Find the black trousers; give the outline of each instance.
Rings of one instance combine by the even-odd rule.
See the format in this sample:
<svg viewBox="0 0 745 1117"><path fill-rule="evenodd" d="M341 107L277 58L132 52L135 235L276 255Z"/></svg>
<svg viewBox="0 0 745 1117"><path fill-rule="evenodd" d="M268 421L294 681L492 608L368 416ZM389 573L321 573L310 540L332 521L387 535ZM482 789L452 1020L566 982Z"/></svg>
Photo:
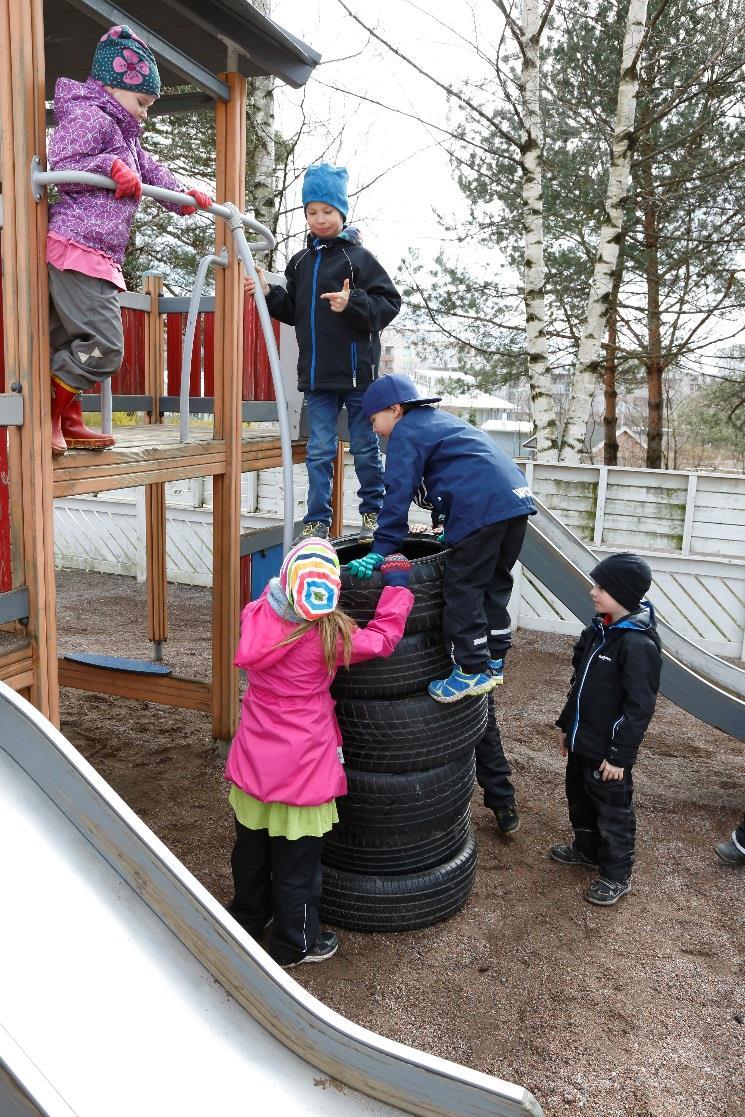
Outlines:
<svg viewBox="0 0 745 1117"><path fill-rule="evenodd" d="M488 718L485 732L475 749L477 780L484 793L484 805L494 811L515 803L515 793L511 778L511 767L504 753L499 726L496 717L494 692L488 694Z"/></svg>
<svg viewBox="0 0 745 1117"><path fill-rule="evenodd" d="M636 820L633 802L633 783L631 769L625 768L623 780L603 780L596 761L570 752L567 762L566 773L566 791L570 821L574 831L574 846L598 864L601 877L611 881L625 881L631 876L634 860Z"/></svg>
<svg viewBox="0 0 745 1117"><path fill-rule="evenodd" d="M467 673L485 672L489 659L502 659L511 645L511 622L507 608L513 585L512 570L519 556L527 526L527 516L518 516L483 528L455 544L446 555L443 582L443 628L445 641L452 644L454 660Z"/></svg>
<svg viewBox="0 0 745 1117"><path fill-rule="evenodd" d="M236 819L236 841L231 857L231 863L234 885L234 898L227 911L257 940L269 920L273 919L267 951L281 965L299 961L316 942L319 930L319 909L322 881L321 859L324 837L307 837L291 840L281 837L270 837L267 830L253 830L245 827Z"/></svg>

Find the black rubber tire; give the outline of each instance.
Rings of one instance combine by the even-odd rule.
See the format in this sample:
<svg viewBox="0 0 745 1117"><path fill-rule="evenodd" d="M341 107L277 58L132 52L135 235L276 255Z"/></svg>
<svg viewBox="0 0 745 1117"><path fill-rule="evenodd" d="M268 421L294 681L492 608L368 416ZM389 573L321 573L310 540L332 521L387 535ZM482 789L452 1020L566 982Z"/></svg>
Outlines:
<svg viewBox="0 0 745 1117"><path fill-rule="evenodd" d="M452 704L437 703L426 692L399 699L344 700L337 702L336 712L342 734L345 762L356 771L388 773L421 772L446 764L472 750L481 738L486 728L488 711L487 696L468 698Z"/></svg>
<svg viewBox="0 0 745 1117"><path fill-rule="evenodd" d="M427 835L414 837L402 844L400 840L391 840L387 833L374 838L369 835L358 835L339 824L327 835L323 850L323 863L329 867L354 874L399 875L423 871L440 865L454 857L463 846L470 828L470 807L448 828Z"/></svg>
<svg viewBox="0 0 745 1117"><path fill-rule="evenodd" d="M426 689L427 683L433 679L447 677L452 669L452 657L443 640L441 629L437 629L405 635L390 656L376 658L352 665L349 669L342 668L338 671L332 690L333 697L338 700L377 698L390 698L412 694Z"/></svg>
<svg viewBox="0 0 745 1117"><path fill-rule="evenodd" d="M469 804L475 781L475 765L473 760L459 759L449 764L423 771L388 774L347 770L348 794L336 800L339 817L345 828L357 834L378 838L384 833L393 841L400 839L410 841L413 835L422 836L442 831L461 817Z"/></svg>
<svg viewBox="0 0 745 1117"><path fill-rule="evenodd" d="M323 920L336 926L359 932L393 932L410 930L427 926L452 916L466 903L472 887L477 859L474 835L470 832L463 846L452 859L428 871L410 875L386 877L346 873L330 867L324 867L320 915Z"/></svg>
<svg viewBox="0 0 745 1117"><path fill-rule="evenodd" d="M408 535L402 545L402 552L413 561L409 584L416 601L407 620L406 634L442 628L442 579L446 547L432 536ZM356 578L350 575L343 565L370 552L370 542L361 543L358 536L343 536L331 541L342 564L340 608L360 624L366 624L372 619L383 584L380 572L375 570L369 579Z"/></svg>

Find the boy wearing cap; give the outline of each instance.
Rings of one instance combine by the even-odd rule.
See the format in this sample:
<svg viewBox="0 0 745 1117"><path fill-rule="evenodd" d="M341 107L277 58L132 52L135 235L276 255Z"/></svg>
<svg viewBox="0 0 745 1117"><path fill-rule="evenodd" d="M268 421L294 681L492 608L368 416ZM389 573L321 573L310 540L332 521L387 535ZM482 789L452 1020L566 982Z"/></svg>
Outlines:
<svg viewBox="0 0 745 1117"><path fill-rule="evenodd" d="M349 564L350 573L368 577L389 553L399 550L408 529L409 505L423 483L428 501L444 524L444 540L448 546L443 579L443 624L445 641L453 647L454 668L448 679L433 681L427 689L438 702L449 703L488 692L501 682L505 655L511 644L511 625L507 607L513 583L511 571L519 555L529 516L537 512L524 476L512 460L495 447L489 436L455 416L427 405L439 402L439 397L422 399L410 377L391 373L374 382L366 391L361 406L377 434L388 437L385 474L385 495L370 554Z"/></svg>
<svg viewBox="0 0 745 1117"><path fill-rule="evenodd" d="M83 421L80 393L107 380L118 371L123 357L123 335L118 293L126 288L121 267L143 182L193 196L195 205L181 207L162 202L164 207L186 215L211 205L211 198L200 190L186 190L170 172L142 149L139 137L149 109L160 94L160 78L153 52L125 25L111 27L97 43L89 78L83 84L63 76L55 85L54 110L56 125L49 144L48 161L53 170L90 172L115 179L117 191L80 184L59 185L59 199L50 208L46 258L49 276L52 416L52 454L60 457L70 448L98 451L114 446L114 437L88 428Z"/></svg>
<svg viewBox="0 0 745 1117"><path fill-rule="evenodd" d="M597 868L600 874L583 895L591 903L609 907L629 892L633 865L636 822L633 801L632 767L655 708L661 672L661 647L651 603L644 599L653 579L648 564L636 554L620 553L601 560L589 574L595 583L590 593L596 615L574 647L572 679L567 701L557 721L561 754L567 758L566 793L574 838L572 843L552 845L549 856L561 864Z"/></svg>
<svg viewBox="0 0 745 1117"><path fill-rule="evenodd" d="M305 248L292 257L285 271L286 287L268 284L261 269L257 270L271 316L295 328L298 345L298 388L304 392L309 422L309 439L307 444L308 500L302 536L327 537L330 531L332 474L337 445L337 420L342 407L346 406L352 455L360 487L358 493L363 533L372 538L383 496L382 464L378 441L360 407L364 389L379 376L380 331L397 316L402 298L378 260L362 246L359 230L346 226L348 174L346 168L323 163L308 168L303 179L302 200L309 231ZM244 281L247 294L255 290L252 279Z"/></svg>

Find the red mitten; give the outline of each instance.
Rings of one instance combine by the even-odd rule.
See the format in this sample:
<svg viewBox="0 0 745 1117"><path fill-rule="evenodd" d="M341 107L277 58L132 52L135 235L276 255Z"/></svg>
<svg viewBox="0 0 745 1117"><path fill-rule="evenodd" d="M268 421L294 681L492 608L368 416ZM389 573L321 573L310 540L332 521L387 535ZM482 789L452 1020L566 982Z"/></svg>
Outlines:
<svg viewBox="0 0 745 1117"><path fill-rule="evenodd" d="M132 197L139 202L142 191L142 183L139 177L121 159L115 159L112 165L110 173L111 177L118 185L114 196L117 200L126 197Z"/></svg>
<svg viewBox="0 0 745 1117"><path fill-rule="evenodd" d="M202 191L194 189L190 189L185 192L194 198L197 204L196 206L182 206L180 211L183 216L191 215L195 213L197 208L202 209L206 209L212 205L213 201L210 195Z"/></svg>

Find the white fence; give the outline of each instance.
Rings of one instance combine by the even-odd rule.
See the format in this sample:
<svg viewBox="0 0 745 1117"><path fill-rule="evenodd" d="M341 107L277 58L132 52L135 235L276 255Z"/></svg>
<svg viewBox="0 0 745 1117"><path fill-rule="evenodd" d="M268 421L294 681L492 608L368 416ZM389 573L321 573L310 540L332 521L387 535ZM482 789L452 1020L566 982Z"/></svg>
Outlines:
<svg viewBox="0 0 745 1117"><path fill-rule="evenodd" d="M526 473L537 496L601 557L618 550L633 550L645 555L654 572L652 599L665 620L712 653L745 659L745 476L526 463ZM123 574L144 578L144 490L120 490L115 497L70 497L55 501L55 550L58 567ZM211 479L168 484L167 565L169 580L210 586L212 558ZM575 634L581 624L529 573L518 568L511 610L515 626ZM281 514L283 496L280 469L244 475L242 497L244 531L276 521ZM356 496L357 481L350 461L345 467L345 520L351 531L359 521ZM302 518L307 488L305 469L298 465L295 469L296 519ZM427 514L412 506L411 522L428 522Z"/></svg>

